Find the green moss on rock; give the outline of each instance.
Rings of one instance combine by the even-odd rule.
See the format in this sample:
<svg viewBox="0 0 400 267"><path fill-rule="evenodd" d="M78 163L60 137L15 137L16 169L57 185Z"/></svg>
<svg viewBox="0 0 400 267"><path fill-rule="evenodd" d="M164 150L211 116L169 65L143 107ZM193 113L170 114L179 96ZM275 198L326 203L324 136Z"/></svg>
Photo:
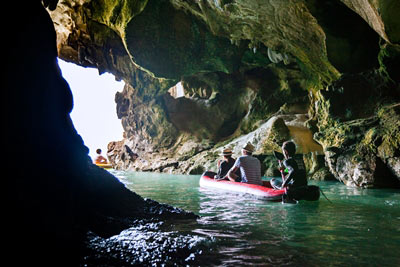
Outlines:
<svg viewBox="0 0 400 267"><path fill-rule="evenodd" d="M291 138L290 133L290 132L283 119L278 117L277 117L271 121L271 126L266 134L267 137L264 140L263 147L264 145L264 151L280 151L283 143Z"/></svg>
<svg viewBox="0 0 400 267"><path fill-rule="evenodd" d="M125 39L125 33L126 27L130 20L136 15L143 11L148 1L149 0L136 0L132 1L124 0L111 1L107 0L100 0L98 1L91 1L89 4L90 15L93 20L106 25L118 32L121 38Z"/></svg>
<svg viewBox="0 0 400 267"><path fill-rule="evenodd" d="M324 148L328 165L331 171L337 179L343 181L346 185L367 187L382 186L399 186L395 171L388 171L395 168L395 163L398 159L400 153L399 148L400 129L399 104L400 98L396 92L396 86L386 80L377 72L371 72L358 75L360 77L350 76L345 76L341 79L349 79L349 81L339 80L325 91L320 91L314 94L314 107L313 111L317 120L318 132L313 136ZM357 106L353 105L356 98ZM345 93L350 90L351 94Z"/></svg>
<svg viewBox="0 0 400 267"><path fill-rule="evenodd" d="M379 132L380 137L383 142L377 147L378 155L382 158L387 158L398 157L400 153L400 104L396 104L394 105L384 106L378 110L377 114L380 121L380 126L383 128Z"/></svg>

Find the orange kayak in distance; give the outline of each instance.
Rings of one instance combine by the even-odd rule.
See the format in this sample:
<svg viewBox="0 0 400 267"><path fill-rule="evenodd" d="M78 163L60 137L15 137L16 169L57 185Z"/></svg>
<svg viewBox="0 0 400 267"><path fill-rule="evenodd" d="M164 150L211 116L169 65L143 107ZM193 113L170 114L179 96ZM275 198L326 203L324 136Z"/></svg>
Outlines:
<svg viewBox="0 0 400 267"><path fill-rule="evenodd" d="M95 165L101 168L108 169L112 169L113 168L112 164L106 163L108 164L96 163L95 164Z"/></svg>

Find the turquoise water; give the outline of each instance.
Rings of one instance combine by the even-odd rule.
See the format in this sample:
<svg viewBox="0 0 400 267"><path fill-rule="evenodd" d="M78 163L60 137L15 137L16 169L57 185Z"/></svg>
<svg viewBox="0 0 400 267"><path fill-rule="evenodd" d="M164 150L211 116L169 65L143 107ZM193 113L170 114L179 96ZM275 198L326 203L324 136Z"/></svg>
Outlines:
<svg viewBox="0 0 400 267"><path fill-rule="evenodd" d="M174 231L202 237L209 241L209 249L203 250L198 257L209 259L209 264L225 266L250 265L268 266L273 265L308 266L400 266L400 190L378 189L372 190L349 188L337 182L311 182L320 186L332 203L323 198L316 202L303 201L296 205L268 202L257 197L217 190L198 188L199 176L169 175L165 174L112 171L128 188L144 197L197 213L201 217L194 223L185 222L174 224Z"/></svg>

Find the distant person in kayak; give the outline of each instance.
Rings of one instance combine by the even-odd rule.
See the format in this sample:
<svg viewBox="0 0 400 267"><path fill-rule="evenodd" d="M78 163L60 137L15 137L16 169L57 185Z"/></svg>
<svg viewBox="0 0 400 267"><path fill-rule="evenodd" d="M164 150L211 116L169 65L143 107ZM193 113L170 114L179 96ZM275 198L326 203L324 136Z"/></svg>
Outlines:
<svg viewBox="0 0 400 267"><path fill-rule="evenodd" d="M262 185L261 174L261 166L260 161L256 158L252 156L255 148L251 143L247 143L242 149L242 155L235 162L233 166L228 173L228 177L230 181L235 181L252 184ZM241 178L235 174L237 170L240 170Z"/></svg>
<svg viewBox="0 0 400 267"><path fill-rule="evenodd" d="M280 167L281 177L282 175L282 180L273 178L271 181L271 185L276 189L281 189L285 188L292 189L298 188L303 186L307 186L307 182L305 166L302 158L295 158L296 146L294 142L290 141L285 141L282 146L282 151L285 159L283 161L283 166ZM284 173L285 168L288 170L288 174L286 176Z"/></svg>
<svg viewBox="0 0 400 267"><path fill-rule="evenodd" d="M231 149L229 148L225 148L222 153L223 159L219 160L218 160L217 164L218 170L217 175L214 176L214 179L222 180L223 179L228 179L226 176L228 172L233 166L235 162L235 160L232 156L233 153Z"/></svg>
<svg viewBox="0 0 400 267"><path fill-rule="evenodd" d="M108 162L106 158L105 158L101 155L102 151L101 149L97 149L96 152L98 155L96 157L94 162L96 163L94 164L107 164Z"/></svg>

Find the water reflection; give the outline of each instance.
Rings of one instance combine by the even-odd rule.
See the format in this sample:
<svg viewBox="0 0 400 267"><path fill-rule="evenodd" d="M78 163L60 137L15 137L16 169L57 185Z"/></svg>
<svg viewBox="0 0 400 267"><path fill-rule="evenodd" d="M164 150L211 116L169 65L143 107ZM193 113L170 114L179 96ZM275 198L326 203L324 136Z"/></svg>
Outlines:
<svg viewBox="0 0 400 267"><path fill-rule="evenodd" d="M204 225L208 229L201 229L201 233L209 234L211 233L217 238L219 255L224 255L223 262L228 265L233 264L237 264L242 265L249 262L256 264L268 265L277 264L282 265L300 261L306 263L300 258L302 254L286 245L292 241L296 243L299 239L298 231L292 227L297 223L298 213L293 205L283 205L279 202L268 202L262 199L253 196L199 188L200 202L200 214L202 217L198 220L199 224ZM318 209L318 203L308 206L309 210ZM225 225L221 230L221 224ZM305 223L308 218L304 217ZM195 232L199 232L198 228Z"/></svg>
<svg viewBox="0 0 400 267"><path fill-rule="evenodd" d="M283 205L279 202L269 202L253 196L199 188L198 184L199 176L150 175L122 173L118 176L129 188L145 197L191 211L201 215L197 222L187 223L175 223L172 231L178 232L183 235L203 237L209 242L208 247L204 249L201 256L194 253L194 257L216 258L223 266L240 265L291 265L296 266L347 265L351 264L358 265L394 265L398 264L397 251L399 246L397 237L400 236L400 196L398 190L373 190L349 188L339 183L322 182L318 184L332 203L321 197L320 201L314 202L303 201L296 205Z"/></svg>

